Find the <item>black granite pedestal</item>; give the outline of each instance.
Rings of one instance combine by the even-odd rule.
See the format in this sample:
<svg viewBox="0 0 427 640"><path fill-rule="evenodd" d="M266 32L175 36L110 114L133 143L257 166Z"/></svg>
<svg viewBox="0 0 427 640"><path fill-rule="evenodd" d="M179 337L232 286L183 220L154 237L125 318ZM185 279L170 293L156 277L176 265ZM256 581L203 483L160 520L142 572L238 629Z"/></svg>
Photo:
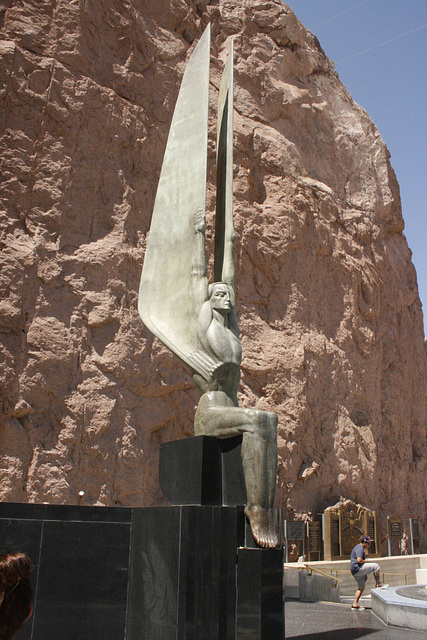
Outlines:
<svg viewBox="0 0 427 640"><path fill-rule="evenodd" d="M164 496L173 505L185 505L189 504L217 506L246 505L246 492L241 459L242 436L228 439L219 439L214 437L198 436L161 444L159 460L159 482Z"/></svg>
<svg viewBox="0 0 427 640"><path fill-rule="evenodd" d="M166 499L174 505L198 505L193 507L181 507L188 518L180 526L180 534L187 542L179 548L180 556L191 577L190 583L184 582L177 592L177 603L183 599L191 603L189 620L182 618L177 620L178 638L189 639L205 638L214 640L279 640L284 637L283 564L283 539L278 549L261 549L256 544L244 512L246 493L241 458L242 438L221 439L201 436L160 445L159 482ZM193 595L198 590L207 591L204 599L194 600ZM277 512L277 535L281 539L282 523ZM222 505L216 512L214 507L205 505ZM184 509L193 509L189 513ZM153 519L157 517L153 510Z"/></svg>
<svg viewBox="0 0 427 640"><path fill-rule="evenodd" d="M135 509L26 504L0 503L0 549L12 551L22 551L28 554L35 566L31 576L35 594L33 615L18 636L20 640L121 640L125 638L126 621L128 614L128 590L132 529L132 521L135 515Z"/></svg>
<svg viewBox="0 0 427 640"><path fill-rule="evenodd" d="M174 442L162 449L160 467L170 498L183 500L181 505L153 508L116 508L0 503L0 548L25 551L36 565L31 578L35 590L34 613L20 634L21 640L148 640L279 640L284 639L283 577L283 549L261 549L256 547L244 514L244 496L240 482L241 470L232 466L240 459L239 440L231 441L222 449L223 442L205 437L179 441L174 462ZM215 494L204 474L206 467L206 456L216 479L213 484ZM222 506L224 499L235 504ZM161 462L165 451L168 463ZM220 504L200 504L211 500ZM175 482L176 473L182 478Z"/></svg>

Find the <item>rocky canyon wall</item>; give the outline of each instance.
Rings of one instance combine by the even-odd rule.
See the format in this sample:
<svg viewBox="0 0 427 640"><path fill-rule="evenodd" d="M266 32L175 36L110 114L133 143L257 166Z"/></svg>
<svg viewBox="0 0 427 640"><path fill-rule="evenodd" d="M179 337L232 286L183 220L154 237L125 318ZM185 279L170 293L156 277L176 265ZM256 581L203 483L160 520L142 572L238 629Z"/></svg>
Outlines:
<svg viewBox="0 0 427 640"><path fill-rule="evenodd" d="M84 491L83 504L149 506L163 501L157 479L158 443L191 435L197 393L187 370L144 328L137 313L137 294L146 240L168 129L186 61L208 21L212 24L211 95L207 198L209 251L212 247L215 169L215 123L219 81L232 36L235 48L235 203L237 304L243 351L240 405L276 411L279 415L279 462L277 503L293 517L312 517L344 496L378 511L383 532L386 514L420 518L421 531L426 523L426 365L422 313L411 255L404 236L398 184L383 140L367 113L353 101L316 40L281 0L24 0L6 0L0 13L1 163L0 239L1 243L0 358L1 402L0 437L0 499L8 501L78 503L78 491Z"/></svg>

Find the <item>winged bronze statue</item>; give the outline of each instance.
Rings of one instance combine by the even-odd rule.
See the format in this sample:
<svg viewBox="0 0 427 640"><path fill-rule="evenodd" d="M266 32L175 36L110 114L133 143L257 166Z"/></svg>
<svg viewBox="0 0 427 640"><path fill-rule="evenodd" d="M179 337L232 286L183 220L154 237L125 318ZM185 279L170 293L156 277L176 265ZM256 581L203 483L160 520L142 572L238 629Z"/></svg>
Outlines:
<svg viewBox="0 0 427 640"><path fill-rule="evenodd" d="M242 435L242 462L247 495L245 513L249 520L254 537L260 546L273 548L278 544L273 515L277 467L277 414L239 407L237 399L242 353L235 307L234 281L233 168L233 45L226 61L219 92L217 147L217 194L215 228L214 283L208 283L205 235L210 43L210 30L208 26L187 63L170 129L156 196L139 290L138 311L143 322L189 369L201 395L195 416L194 434L227 438Z"/></svg>

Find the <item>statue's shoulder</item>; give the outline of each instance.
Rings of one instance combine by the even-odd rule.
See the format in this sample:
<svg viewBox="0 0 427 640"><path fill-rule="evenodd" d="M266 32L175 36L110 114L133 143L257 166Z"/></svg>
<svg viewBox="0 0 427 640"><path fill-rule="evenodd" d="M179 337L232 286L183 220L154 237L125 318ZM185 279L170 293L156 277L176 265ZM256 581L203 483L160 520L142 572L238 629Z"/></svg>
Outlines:
<svg viewBox="0 0 427 640"><path fill-rule="evenodd" d="M202 324L207 329L212 320L213 316L212 308L210 302L206 299L201 305L198 318L199 320L199 324Z"/></svg>

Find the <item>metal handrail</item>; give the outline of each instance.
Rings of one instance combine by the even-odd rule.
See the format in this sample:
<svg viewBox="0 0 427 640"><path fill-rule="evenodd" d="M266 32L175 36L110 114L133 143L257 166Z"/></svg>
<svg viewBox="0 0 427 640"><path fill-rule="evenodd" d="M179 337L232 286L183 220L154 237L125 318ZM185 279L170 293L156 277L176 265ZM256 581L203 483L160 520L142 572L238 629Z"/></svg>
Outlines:
<svg viewBox="0 0 427 640"><path fill-rule="evenodd" d="M305 567L309 573L309 576L311 576L313 572L313 571L333 580L338 583L344 582L336 577L334 578L332 575L330 576L326 573L316 568L306 564Z"/></svg>
<svg viewBox="0 0 427 640"><path fill-rule="evenodd" d="M383 578L383 582L386 582L385 577L386 576L400 576L404 577L405 581L405 585L408 585L408 580L409 574L405 573L400 573L384 571L381 574ZM346 569L326 569L331 572L331 576L333 572L334 573L338 574L339 573L346 573L350 572Z"/></svg>
<svg viewBox="0 0 427 640"><path fill-rule="evenodd" d="M296 566L290 566L287 564L284 569L293 569L302 571L306 571L310 578L313 572L318 573L329 579L332 579L334 582L334 587L336 587L338 583L342 583L343 581L316 568L306 564L299 564Z"/></svg>
<svg viewBox="0 0 427 640"><path fill-rule="evenodd" d="M307 572L310 577L314 571L315 572L320 574L339 583L343 583L343 580L340 580L336 575L335 577L331 574L336 573L343 573L348 574L350 570L346 569L326 569L326 571L330 571L331 575L320 570L307 564L297 564L297 566L291 566L290 567L288 563L284 569L292 569L308 571ZM385 576L400 576L404 577L405 581L405 585L408 585L408 580L409 574L405 573L385 572L381 572L383 579L383 583L386 582Z"/></svg>
<svg viewBox="0 0 427 640"><path fill-rule="evenodd" d="M408 585L408 575L410 574L402 573L385 572L381 572L383 577L383 582L387 582L385 580L385 576L387 575L400 576L404 576L405 578L405 585Z"/></svg>

